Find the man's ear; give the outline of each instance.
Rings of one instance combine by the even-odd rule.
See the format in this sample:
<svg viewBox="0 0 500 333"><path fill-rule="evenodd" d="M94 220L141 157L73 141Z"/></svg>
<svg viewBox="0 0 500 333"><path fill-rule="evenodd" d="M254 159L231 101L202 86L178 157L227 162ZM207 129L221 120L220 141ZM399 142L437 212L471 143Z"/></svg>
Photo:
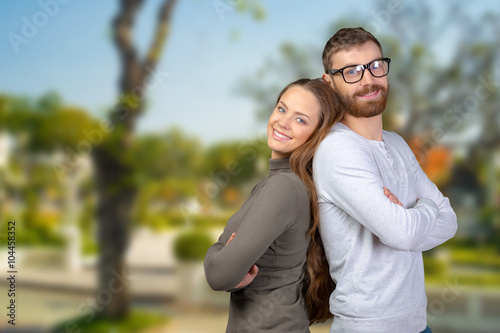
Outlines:
<svg viewBox="0 0 500 333"><path fill-rule="evenodd" d="M329 85L333 88L334 88L333 83L332 77L328 74L324 73L322 76L323 82L328 84Z"/></svg>

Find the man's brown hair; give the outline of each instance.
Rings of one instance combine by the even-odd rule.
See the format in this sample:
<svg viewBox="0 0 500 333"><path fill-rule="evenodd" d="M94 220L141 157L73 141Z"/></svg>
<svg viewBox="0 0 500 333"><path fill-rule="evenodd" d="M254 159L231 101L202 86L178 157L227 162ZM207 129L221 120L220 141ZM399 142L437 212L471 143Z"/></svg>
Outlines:
<svg viewBox="0 0 500 333"><path fill-rule="evenodd" d="M332 58L334 54L340 51L349 49L358 46L360 46L370 41L374 42L379 48L382 54L383 54L382 48L379 42L372 34L361 27L355 28L343 28L337 31L327 42L323 51L322 57L325 73L329 70L332 62Z"/></svg>

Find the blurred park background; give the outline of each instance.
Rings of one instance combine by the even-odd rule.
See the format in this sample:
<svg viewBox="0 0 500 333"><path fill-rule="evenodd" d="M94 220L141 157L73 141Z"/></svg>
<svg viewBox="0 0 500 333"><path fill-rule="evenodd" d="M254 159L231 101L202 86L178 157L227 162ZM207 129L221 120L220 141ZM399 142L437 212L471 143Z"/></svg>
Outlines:
<svg viewBox="0 0 500 333"><path fill-rule="evenodd" d="M1 331L26 332L78 332L89 326L91 332L222 332L226 325L228 294L210 291L204 279L202 261L205 249L217 238L229 217L237 211L256 182L267 175L267 160L270 156L264 136L266 121L280 89L299 77L321 77L321 54L324 44L337 29L347 26L363 26L381 41L386 56L392 58L390 74L391 93L384 119L385 129L396 131L407 140L429 178L449 197L458 217L459 229L455 238L424 254L428 300L428 322L435 333L461 332L466 333L500 332L500 3L492 0L467 1L393 0L350 2L341 1L173 0L88 1L66 0L0 1L0 203ZM8 221L16 221L16 326L7 323L8 287ZM328 332L328 324L314 328L313 332Z"/></svg>

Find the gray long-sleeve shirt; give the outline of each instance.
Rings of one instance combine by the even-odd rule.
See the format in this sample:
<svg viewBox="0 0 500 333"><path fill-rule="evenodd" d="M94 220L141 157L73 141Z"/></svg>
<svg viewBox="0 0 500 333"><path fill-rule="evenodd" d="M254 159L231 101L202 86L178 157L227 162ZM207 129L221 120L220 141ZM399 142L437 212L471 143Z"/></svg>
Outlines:
<svg viewBox="0 0 500 333"><path fill-rule="evenodd" d="M451 207L449 201L425 175L405 141L395 133L383 131L383 142L366 139L338 122L316 152L313 165L313 173L318 193L320 210L320 230L330 268L330 275L337 284L336 289L330 296L330 310L335 316L330 332L369 332L373 333L398 332L412 333L422 331L426 326L426 300L422 252L432 248L446 241L455 234L457 227L456 216ZM383 193L384 185L397 196L404 207L392 203Z"/></svg>
<svg viewBox="0 0 500 333"><path fill-rule="evenodd" d="M231 217L217 243L211 246L207 252L204 264L207 281L214 290L231 291L229 317L226 332L309 332L309 324L304 307L301 301L301 285L308 244L306 233L310 220L310 203L307 189L300 179L291 171L288 159L269 159L270 175L258 183L239 211ZM254 263L260 268L253 282L243 289L234 289L242 280ZM231 243L225 245L233 232L237 233Z"/></svg>

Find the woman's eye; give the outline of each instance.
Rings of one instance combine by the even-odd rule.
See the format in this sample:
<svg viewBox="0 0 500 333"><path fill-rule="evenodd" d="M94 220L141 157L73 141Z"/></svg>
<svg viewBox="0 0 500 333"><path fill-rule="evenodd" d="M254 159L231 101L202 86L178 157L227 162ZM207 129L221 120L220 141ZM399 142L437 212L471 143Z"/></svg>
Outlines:
<svg viewBox="0 0 500 333"><path fill-rule="evenodd" d="M283 113L285 113L285 110L283 108L279 107L278 108L278 112Z"/></svg>
<svg viewBox="0 0 500 333"><path fill-rule="evenodd" d="M297 120L299 123L306 124L306 122L301 118L297 118Z"/></svg>

